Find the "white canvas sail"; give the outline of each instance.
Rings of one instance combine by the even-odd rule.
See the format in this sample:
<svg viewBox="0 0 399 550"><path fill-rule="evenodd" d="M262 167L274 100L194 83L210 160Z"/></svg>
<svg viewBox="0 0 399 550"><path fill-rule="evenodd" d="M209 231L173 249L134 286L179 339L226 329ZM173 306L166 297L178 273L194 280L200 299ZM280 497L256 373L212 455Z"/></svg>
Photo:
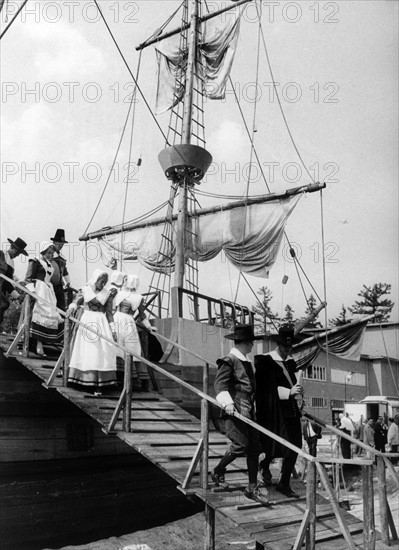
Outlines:
<svg viewBox="0 0 399 550"><path fill-rule="evenodd" d="M217 16L202 24L203 38L200 48L202 58L204 74L205 95L212 99L223 99L225 95L226 84L234 58L239 34L240 19L244 8L242 7L228 14ZM155 114L160 114L171 108L183 98L185 86L185 78L187 54L187 49L180 50L180 36L177 35L164 40L157 45L156 49L158 68L158 78Z"/></svg>
<svg viewBox="0 0 399 550"><path fill-rule="evenodd" d="M245 205L232 209L214 212L201 216L189 217L187 235L191 235L191 240L186 243L186 261L190 258L203 262L213 259L223 250L226 257L235 267L253 276L266 277L276 258L283 236L286 221L299 200L300 195L262 204ZM116 235L104 237L105 243L120 255L122 253L126 259L137 260L148 269L164 273L174 271L175 247L174 237L168 244L168 249L160 253L164 224L149 224L124 233L122 251L120 237Z"/></svg>

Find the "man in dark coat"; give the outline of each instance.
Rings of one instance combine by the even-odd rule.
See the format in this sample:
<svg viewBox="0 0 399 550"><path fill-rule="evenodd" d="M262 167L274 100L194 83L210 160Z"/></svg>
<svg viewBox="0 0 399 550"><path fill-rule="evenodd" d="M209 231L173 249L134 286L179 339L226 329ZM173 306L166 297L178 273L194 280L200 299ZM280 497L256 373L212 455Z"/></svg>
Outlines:
<svg viewBox="0 0 399 550"><path fill-rule="evenodd" d="M317 455L317 440L322 438L321 431L322 433L322 428L317 423L312 421L306 418L303 423L302 430L303 436L308 446L309 454L316 457Z"/></svg>
<svg viewBox="0 0 399 550"><path fill-rule="evenodd" d="M295 373L297 365L290 355L295 340L294 325L282 325L279 330L277 340L278 348L269 353L255 357L256 380L256 400L257 422L267 429L298 447L302 448L301 415L297 400L302 398L303 388L297 381ZM300 496L290 488L290 478L295 466L297 453L274 440L262 434L261 441L265 458L260 464L264 485L270 485L272 477L269 468L270 464L274 458L283 457L281 473L276 489L286 496L296 498Z"/></svg>
<svg viewBox="0 0 399 550"><path fill-rule="evenodd" d="M258 460L261 450L259 436L259 432L234 416L235 410L245 417L255 421L254 401L255 391L255 378L252 365L247 355L252 349L254 340L259 338L254 335L253 325L235 325L234 333L226 335L226 338L234 340L234 346L228 355L217 360L218 369L215 380L216 399L223 408L225 419L225 428L227 435L231 441L231 445L219 463L212 472L211 477L217 487L228 489L225 479L226 467L238 457L246 456L247 460L249 483L244 493L246 497L263 505L269 505L268 495L263 495L260 491L257 483L258 465Z"/></svg>
<svg viewBox="0 0 399 550"><path fill-rule="evenodd" d="M28 254L25 249L28 244L20 238L18 238L14 241L8 239L11 246L5 253L0 249L0 273L11 279L14 277L14 259L21 254L28 256ZM4 314L10 305L8 294L17 297L18 295L12 284L6 281L2 278L0 278L0 324L3 322Z"/></svg>
<svg viewBox="0 0 399 550"><path fill-rule="evenodd" d="M379 416L374 426L374 431L375 449L384 453L385 453L385 446L387 443L387 434L388 430L385 424L382 416Z"/></svg>
<svg viewBox="0 0 399 550"><path fill-rule="evenodd" d="M57 300L57 307L66 312L66 304L64 286L64 281L67 288L70 286L70 279L66 265L67 263L66 259L60 254L62 248L68 241L65 240L65 233L64 229L57 229L55 235L52 239L55 250L53 258L51 262L54 268L54 272L51 280Z"/></svg>

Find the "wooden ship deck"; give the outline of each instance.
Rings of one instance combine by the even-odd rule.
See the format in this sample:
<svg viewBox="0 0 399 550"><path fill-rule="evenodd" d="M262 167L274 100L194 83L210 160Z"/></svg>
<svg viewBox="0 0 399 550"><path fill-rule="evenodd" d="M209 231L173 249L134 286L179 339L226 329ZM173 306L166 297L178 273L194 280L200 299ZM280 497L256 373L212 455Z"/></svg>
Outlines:
<svg viewBox="0 0 399 550"><path fill-rule="evenodd" d="M244 530L256 543L256 549L285 550L302 547L298 542L298 535L306 512L306 487L301 480L293 480L292 486L302 497L297 500L287 499L270 487L271 507L264 507L247 499L243 492L247 481L245 460L241 459L232 464L228 473L228 481L232 484L231 491L217 492L211 487L201 488L200 475L193 466L192 462L201 437L201 421L155 391L145 392L132 393L131 420L131 432L123 431L122 416L117 418L113 431L108 436L115 435L125 444L147 459L171 478L185 495L204 504L206 509L218 512ZM364 540L365 529L363 523L347 511L342 510L338 519L328 498L317 494L317 511L316 538L314 548L318 550L357 548L388 548L381 542L366 547ZM55 391L98 423L107 434L118 397L117 393L99 397L62 385L62 377L54 377L50 392ZM14 358L42 381L45 388L55 362L54 360L31 357L25 358L18 351ZM228 442L225 436L210 428L209 439L208 467L210 471L223 455ZM349 546L342 530L342 521L347 527L347 531L352 535L353 546ZM2 337L0 345L5 352L9 348L11 339ZM191 467L192 473L189 485L186 480ZM197 548L203 547L203 542L199 540ZM378 533L376 539L381 539Z"/></svg>

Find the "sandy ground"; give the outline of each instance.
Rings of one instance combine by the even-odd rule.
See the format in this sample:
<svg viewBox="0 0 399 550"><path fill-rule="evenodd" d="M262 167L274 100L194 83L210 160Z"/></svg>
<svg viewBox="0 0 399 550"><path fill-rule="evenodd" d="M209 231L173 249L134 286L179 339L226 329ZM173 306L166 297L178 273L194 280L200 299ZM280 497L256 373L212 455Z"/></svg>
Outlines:
<svg viewBox="0 0 399 550"><path fill-rule="evenodd" d="M200 513L188 518L164 525L145 531L140 531L119 537L113 537L83 545L64 547L60 550L189 550L203 550L204 546L205 522L204 515ZM216 550L252 550L256 547L254 541L249 539L247 534L219 514L216 514ZM347 495L350 501L351 513L363 520L361 476L356 476L348 485ZM399 493L392 479L388 476L387 481L388 499L393 517L399 527ZM380 529L379 507L377 494L377 482L375 478L375 514L376 530ZM376 546L376 550L388 549L388 547L379 542ZM393 543L388 550L399 550L399 544ZM330 550L334 550L334 542L332 541Z"/></svg>

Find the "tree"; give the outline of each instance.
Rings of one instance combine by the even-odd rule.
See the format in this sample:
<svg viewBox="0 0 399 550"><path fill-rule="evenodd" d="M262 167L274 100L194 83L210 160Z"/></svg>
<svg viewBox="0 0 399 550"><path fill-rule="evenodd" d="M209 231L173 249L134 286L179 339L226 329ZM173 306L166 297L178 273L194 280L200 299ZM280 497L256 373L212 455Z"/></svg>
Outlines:
<svg viewBox="0 0 399 550"><path fill-rule="evenodd" d="M294 312L293 308L289 305L287 304L284 309L285 313L285 315L282 319L282 322L285 323L294 323Z"/></svg>
<svg viewBox="0 0 399 550"><path fill-rule="evenodd" d="M255 325L261 333L266 333L268 324L273 320L278 319L278 315L275 313L273 313L269 305L273 297L271 290L264 286L256 292L261 296L260 304L252 307L252 310L255 314Z"/></svg>
<svg viewBox="0 0 399 550"><path fill-rule="evenodd" d="M347 307L346 309L343 303L342 305L341 312L337 318L330 319L329 322L332 326L336 326L337 327L342 326L351 322L352 322L352 319L348 319L346 313L347 315Z"/></svg>
<svg viewBox="0 0 399 550"><path fill-rule="evenodd" d="M357 300L352 307L348 307L351 313L357 315L374 315L377 322L385 322L389 320L390 314L394 306L394 302L387 298L382 297L391 293L391 284L383 283L377 283L371 286L363 285L362 289L357 295L363 299L361 300Z"/></svg>
<svg viewBox="0 0 399 550"><path fill-rule="evenodd" d="M313 294L310 294L308 301L307 299L307 304L308 304L307 308L305 311L305 317L306 317L314 313L316 309L316 299ZM318 314L316 317L311 321L307 323L307 327L305 328L317 328L322 326L320 322L317 321Z"/></svg>

